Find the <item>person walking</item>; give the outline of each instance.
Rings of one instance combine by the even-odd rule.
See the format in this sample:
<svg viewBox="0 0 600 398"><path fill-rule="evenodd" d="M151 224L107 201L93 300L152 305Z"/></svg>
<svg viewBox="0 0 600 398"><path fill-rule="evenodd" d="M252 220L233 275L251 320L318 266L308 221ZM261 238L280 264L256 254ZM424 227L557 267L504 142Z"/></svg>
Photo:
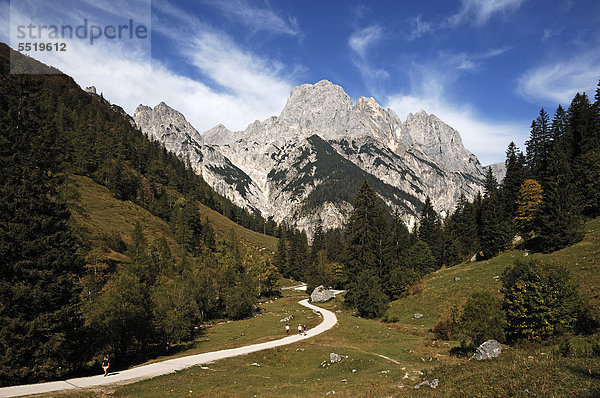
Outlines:
<svg viewBox="0 0 600 398"><path fill-rule="evenodd" d="M305 323L303 326L303 332L304 336L306 336L306 332L307 328Z"/></svg>
<svg viewBox="0 0 600 398"><path fill-rule="evenodd" d="M108 374L108 370L110 366L110 363L108 355L105 354L104 358L102 362L102 367L104 371L104 376L105 378Z"/></svg>
<svg viewBox="0 0 600 398"><path fill-rule="evenodd" d="M300 323L298 326L298 334L301 335L302 333L302 326Z"/></svg>
<svg viewBox="0 0 600 398"><path fill-rule="evenodd" d="M285 329L287 335L289 335L289 331L290 329L289 324L286 324Z"/></svg>

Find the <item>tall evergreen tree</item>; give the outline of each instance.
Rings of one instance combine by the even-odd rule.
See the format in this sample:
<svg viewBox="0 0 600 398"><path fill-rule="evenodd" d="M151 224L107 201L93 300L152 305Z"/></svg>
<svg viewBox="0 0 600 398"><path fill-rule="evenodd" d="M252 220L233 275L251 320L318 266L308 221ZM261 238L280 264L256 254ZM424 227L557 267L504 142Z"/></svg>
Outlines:
<svg viewBox="0 0 600 398"><path fill-rule="evenodd" d="M583 239L583 225L576 202L575 187L573 183L573 178L569 173L569 160L564 147L557 142L553 149L549 162L550 166L548 176L545 181L544 197L537 223L536 234L539 240L540 248L545 252L550 252L562 248Z"/></svg>
<svg viewBox="0 0 600 398"><path fill-rule="evenodd" d="M427 196L419 217L419 226L417 232L417 237L428 245L431 251L434 255L439 265L441 266L440 262L442 241L442 230L440 217L433 207L431 199Z"/></svg>
<svg viewBox="0 0 600 398"><path fill-rule="evenodd" d="M549 117L543 108L540 111L539 116L532 122L530 136L529 140L526 143L527 163L530 170L534 177L541 179L545 174L547 166L548 158L551 149L552 139L552 133L549 122Z"/></svg>
<svg viewBox="0 0 600 398"><path fill-rule="evenodd" d="M61 376L81 362L81 346L72 343L78 340L83 322L78 307L79 291L74 282L83 272L83 261L77 254L77 244L70 229L70 214L64 203L59 200L58 188L62 181L59 167L63 151L60 145L57 128L42 117L54 113L53 104L39 100L41 89L36 76L10 76L2 71L0 90L0 325L0 382L4 385L35 381L41 379Z"/></svg>
<svg viewBox="0 0 600 398"><path fill-rule="evenodd" d="M490 168L488 168L484 187L485 193L481 205L481 216L480 239L481 249L485 258L490 258L496 255L507 246L512 237L512 229L511 222L505 213L496 180Z"/></svg>
<svg viewBox="0 0 600 398"><path fill-rule="evenodd" d="M358 275L363 270L371 271L380 280L384 280L388 277L390 269L387 255L392 251L388 248L391 242L387 233L387 224L384 211L377 196L367 181L363 181L355 197L354 208L347 226L347 242L343 259L349 284L349 294L345 298L352 307L359 304L353 300L354 294L350 290L355 289Z"/></svg>
<svg viewBox="0 0 600 398"><path fill-rule="evenodd" d="M505 163L506 167L506 174L502 184L501 193L506 213L513 217L517 208L516 204L519 194L520 187L525 179L526 170L525 169L525 158L523 154L515 144L511 141L506 152L506 159Z"/></svg>

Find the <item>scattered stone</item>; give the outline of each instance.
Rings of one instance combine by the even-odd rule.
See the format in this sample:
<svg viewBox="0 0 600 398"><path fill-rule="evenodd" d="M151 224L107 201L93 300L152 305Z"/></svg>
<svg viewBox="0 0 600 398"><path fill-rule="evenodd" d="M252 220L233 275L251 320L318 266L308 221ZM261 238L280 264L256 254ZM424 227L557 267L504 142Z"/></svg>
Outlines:
<svg viewBox="0 0 600 398"><path fill-rule="evenodd" d="M251 366L260 367L260 365L259 364L255 362L256 363L252 363Z"/></svg>
<svg viewBox="0 0 600 398"><path fill-rule="evenodd" d="M419 313L415 313L414 316L415 319L419 319L423 317L423 314Z"/></svg>
<svg viewBox="0 0 600 398"><path fill-rule="evenodd" d="M337 354L332 352L331 354L330 352L330 362L333 363L341 362L342 358L341 356Z"/></svg>
<svg viewBox="0 0 600 398"><path fill-rule="evenodd" d="M306 350L303 348L299 348L295 350L298 352L303 352Z"/></svg>
<svg viewBox="0 0 600 398"><path fill-rule="evenodd" d="M341 382L347 382L347 379L342 379Z"/></svg>
<svg viewBox="0 0 600 398"><path fill-rule="evenodd" d="M455 276L453 279L455 282L460 280L462 278Z"/></svg>
<svg viewBox="0 0 600 398"><path fill-rule="evenodd" d="M330 392L329 390L326 394L327 396L330 395L334 395L335 393L335 391L331 390Z"/></svg>
<svg viewBox="0 0 600 398"><path fill-rule="evenodd" d="M356 369L352 369L352 373L356 373L358 371Z"/></svg>
<svg viewBox="0 0 600 398"><path fill-rule="evenodd" d="M524 257L526 257L530 254L527 252L526 252L524 253Z"/></svg>
<svg viewBox="0 0 600 398"><path fill-rule="evenodd" d="M534 356L530 356L532 355L528 356L528 359L534 359Z"/></svg>
<svg viewBox="0 0 600 398"><path fill-rule="evenodd" d="M498 356L502 352L502 348L500 344L495 340L487 340L478 347L475 353L471 358L472 359L481 360L493 358Z"/></svg>
<svg viewBox="0 0 600 398"><path fill-rule="evenodd" d="M385 371L381 371L380 373L385 374L389 374L390 372L390 370L383 370Z"/></svg>
<svg viewBox="0 0 600 398"><path fill-rule="evenodd" d="M292 320L294 318L293 315L290 315L284 318L280 319L280 322L288 322Z"/></svg>
<svg viewBox="0 0 600 398"><path fill-rule="evenodd" d="M314 302L325 302L330 300L334 298L335 297L332 291L326 288L322 285L321 285L314 289L314 290L311 294L311 301Z"/></svg>
<svg viewBox="0 0 600 398"><path fill-rule="evenodd" d="M427 386L433 389L436 389L439 383L439 381L438 379L434 379L430 381L428 380L424 381L416 385L415 385L414 389L419 389L424 386Z"/></svg>
<svg viewBox="0 0 600 398"><path fill-rule="evenodd" d="M209 370L209 367L203 366L201 366L201 369L205 370Z"/></svg>

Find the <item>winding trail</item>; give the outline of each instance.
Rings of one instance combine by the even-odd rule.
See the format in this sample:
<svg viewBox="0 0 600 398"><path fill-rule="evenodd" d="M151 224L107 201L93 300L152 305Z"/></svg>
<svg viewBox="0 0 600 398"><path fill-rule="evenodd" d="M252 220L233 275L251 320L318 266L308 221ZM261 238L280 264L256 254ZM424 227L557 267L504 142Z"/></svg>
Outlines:
<svg viewBox="0 0 600 398"><path fill-rule="evenodd" d="M192 366L211 363L218 360L247 354L263 350L282 346L294 343L313 337L330 329L337 323L337 316L332 312L308 303L308 299L303 299L298 304L321 313L323 320L320 324L310 330L306 336L300 335L295 335L272 341L235 348L216 351L176 358L137 367L111 374L107 377L100 375L52 382L6 387L0 388L0 397L12 397L35 394L48 393L58 391L93 387L116 383L127 384L141 380L175 372Z"/></svg>

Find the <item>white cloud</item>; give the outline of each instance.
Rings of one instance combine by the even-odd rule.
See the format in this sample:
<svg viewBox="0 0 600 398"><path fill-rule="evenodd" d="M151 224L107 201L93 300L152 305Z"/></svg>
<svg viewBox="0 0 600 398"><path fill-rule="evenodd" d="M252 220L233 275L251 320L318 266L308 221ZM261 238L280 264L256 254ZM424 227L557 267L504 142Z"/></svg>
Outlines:
<svg viewBox="0 0 600 398"><path fill-rule="evenodd" d="M452 27L465 23L471 23L479 26L484 24L496 14L504 13L517 10L525 0L462 0L462 4L460 10L454 15L446 19L446 22Z"/></svg>
<svg viewBox="0 0 600 398"><path fill-rule="evenodd" d="M413 28L411 32L406 39L410 40L414 40L419 38L427 34L435 32L435 29L433 23L421 20L421 15L419 15L411 21Z"/></svg>
<svg viewBox="0 0 600 398"><path fill-rule="evenodd" d="M372 25L365 28L356 31L349 37L348 44L353 51L359 56L363 58L366 56L368 50L380 40L381 40L383 36L383 32L382 28L378 25Z"/></svg>
<svg viewBox="0 0 600 398"><path fill-rule="evenodd" d="M381 82L388 79L390 75L388 71L382 68L378 68L374 66L372 59L369 55L369 51L373 49L385 36L383 29L378 25L372 25L365 28L354 31L348 40L348 45L352 51L351 58L354 65L358 69L370 92L378 97L379 87Z"/></svg>
<svg viewBox="0 0 600 398"><path fill-rule="evenodd" d="M293 86L290 77L285 75L285 67L277 61L259 56L239 46L224 33L207 26L188 14L163 2L159 11L168 12L166 17L179 23L160 26L153 23L153 27L168 37L174 37L173 46L183 42L181 37L187 37L186 44L175 48L188 64L206 77L205 81L194 80L171 69L159 60L132 54L129 48L113 43L99 43L92 46L73 40L67 40L68 55L57 59L50 54L39 53L34 57L45 63L53 66L70 75L83 87L93 85L110 101L123 107L128 113L133 114L137 105L142 104L153 106L163 101L183 113L190 122L201 132L221 123L232 129L243 129L257 118L262 119L280 113ZM175 26L193 27L193 31L187 31L182 36ZM166 15L158 15L159 20ZM204 81L215 83L210 85Z"/></svg>
<svg viewBox="0 0 600 398"><path fill-rule="evenodd" d="M245 0L223 0L215 1L213 0L206 3L220 10L228 17L237 23L241 23L247 26L255 32L262 31L269 31L274 33L295 36L301 34L297 21L294 17L285 18L279 15L270 8L261 8L251 5Z"/></svg>
<svg viewBox="0 0 600 398"><path fill-rule="evenodd" d="M533 68L525 72L518 80L516 92L531 102L544 101L551 104L569 104L576 92L585 92L592 94L597 84L600 73L600 51L596 49L573 57L565 57L566 61L551 63Z"/></svg>

